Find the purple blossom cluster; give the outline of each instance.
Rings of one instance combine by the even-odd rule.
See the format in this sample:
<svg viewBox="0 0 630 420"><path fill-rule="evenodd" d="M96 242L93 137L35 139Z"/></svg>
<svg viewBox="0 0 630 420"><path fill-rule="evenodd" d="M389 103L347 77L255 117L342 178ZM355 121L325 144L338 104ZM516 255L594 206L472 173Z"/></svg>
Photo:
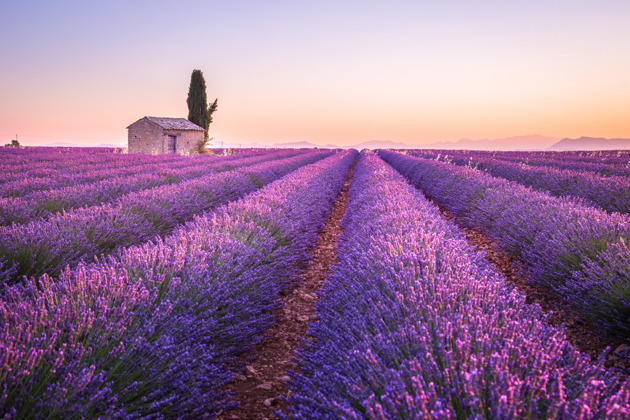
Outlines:
<svg viewBox="0 0 630 420"><path fill-rule="evenodd" d="M295 394L290 400L291 418L310 419L404 419L419 418L460 419L533 419L544 418L589 419L593 418L624 419L630 417L630 383L608 373L599 361L592 364L589 357L576 351L566 340L562 329L550 326L538 305L526 305L524 296L506 285L504 280L462 236L456 226L442 218L438 210L401 176L372 153L362 153L351 186L337 264L325 284L317 304L319 321L312 326L313 339L301 353L304 375L295 374L291 386Z"/></svg>
<svg viewBox="0 0 630 420"><path fill-rule="evenodd" d="M379 151L380 156L436 202L455 214L467 225L480 228L521 259L524 267L531 279L569 304L580 314L616 337L630 337L630 253L627 246L630 241L630 215L615 213L610 214L566 197L558 198L473 169L436 161L412 157L389 151Z"/></svg>
<svg viewBox="0 0 630 420"><path fill-rule="evenodd" d="M487 172L493 176L507 179L539 190L546 191L555 196L566 196L579 198L584 200L585 204L592 205L610 212L630 213L630 181L628 177L612 176L605 177L591 172L564 169L548 166L531 166L521 163L499 160L489 157L475 157L471 154L461 153L450 156L449 162L459 165L469 166Z"/></svg>
<svg viewBox="0 0 630 420"><path fill-rule="evenodd" d="M74 417L79 418L192 418L212 417L220 410L235 406L227 393L218 390L232 378L229 368L235 356L260 341L262 334L273 322L272 311L279 306L277 294L295 280L295 266L308 258L306 251L316 240L357 153L344 150L299 169L240 200L225 205L178 228L172 235L118 251L88 265L82 263L73 270L66 269L56 281L46 275L7 287L0 300L0 418Z"/></svg>
<svg viewBox="0 0 630 420"><path fill-rule="evenodd" d="M50 188L17 197L0 198L0 225L22 224L38 218L44 218L61 211L75 208L95 206L113 201L126 194L160 186L176 184L191 179L198 178L213 172L220 172L269 160L298 154L298 152L288 152L284 151L280 153L257 154L252 156L233 156L196 159L182 162L178 165L173 165L169 163L135 166L133 173L128 175L120 174L122 168L105 170L109 176L105 179L99 181L82 183L57 189ZM59 179L49 178L51 184L56 184Z"/></svg>
<svg viewBox="0 0 630 420"><path fill-rule="evenodd" d="M166 185L125 195L114 202L98 206L77 209L55 214L46 219L35 220L24 225L0 226L0 283L13 283L23 276L35 276L46 273L55 278L67 265L74 266L81 260L88 260L100 254L110 252L118 247L142 243L158 235L164 235L195 216L210 211L220 205L239 198L301 167L330 155L332 151L316 151L302 152L295 156L282 158L287 152L279 151L273 153L263 162L226 172L210 174L173 185ZM281 159L272 159L275 153L280 154ZM233 161L232 165L239 166L237 161Z"/></svg>

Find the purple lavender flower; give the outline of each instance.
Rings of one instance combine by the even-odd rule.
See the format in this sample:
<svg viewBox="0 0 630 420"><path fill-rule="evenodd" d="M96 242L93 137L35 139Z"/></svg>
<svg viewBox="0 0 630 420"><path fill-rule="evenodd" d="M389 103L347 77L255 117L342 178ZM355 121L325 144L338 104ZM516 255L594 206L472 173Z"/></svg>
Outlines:
<svg viewBox="0 0 630 420"><path fill-rule="evenodd" d="M232 378L229 368L233 357L259 342L264 332L273 322L272 310L278 307L277 293L295 281L295 266L307 258L306 251L314 242L343 184L356 152L340 152L299 169L253 193L179 227L169 236L117 251L90 264L81 263L73 270L65 269L56 281L46 275L7 287L0 301L0 415L10 418L60 416L117 418L136 417L200 418L234 406L226 393L218 389ZM264 182L273 177L266 172L259 177ZM275 174L281 172L280 162L274 162ZM254 168L244 174L258 174Z"/></svg>
<svg viewBox="0 0 630 420"><path fill-rule="evenodd" d="M562 329L550 326L538 305L526 305L524 296L506 285L504 280L462 236L454 225L442 218L438 210L391 168L372 153L362 153L352 183L337 264L325 284L317 305L319 322L313 326L314 341L301 353L303 375L294 375L291 418L504 418L625 418L630 415L629 384L607 373L601 364L578 352L566 341Z"/></svg>
<svg viewBox="0 0 630 420"><path fill-rule="evenodd" d="M574 308L578 314L598 324L607 332L616 336L630 337L629 278L625 269L619 269L629 258L627 249L620 244L630 242L630 215L615 213L610 214L567 197L557 198L507 180L493 177L480 171L433 160L421 159L382 150L379 154L433 200L458 216L466 225L479 227L522 260L524 267L532 281L547 289Z"/></svg>

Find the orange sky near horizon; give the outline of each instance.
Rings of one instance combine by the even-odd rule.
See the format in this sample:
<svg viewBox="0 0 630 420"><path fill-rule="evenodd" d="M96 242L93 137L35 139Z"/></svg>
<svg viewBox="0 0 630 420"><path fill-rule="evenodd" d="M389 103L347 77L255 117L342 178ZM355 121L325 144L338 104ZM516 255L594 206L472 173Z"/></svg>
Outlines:
<svg viewBox="0 0 630 420"><path fill-rule="evenodd" d="M126 126L144 116L187 117L186 97L192 69L203 70L210 102L217 96L220 102L210 132L219 142L268 144L298 141L345 146L376 139L418 145L464 138L487 139L533 134L557 137L630 137L630 54L630 2L614 1L499 2L490 0L430 2L396 1L331 2L243 1L122 2L118 0L100 4L64 0L57 3L29 0L0 4L0 56L4 64L0 69L0 143L7 143L17 135L23 145L65 142L93 145L101 143L126 144Z"/></svg>

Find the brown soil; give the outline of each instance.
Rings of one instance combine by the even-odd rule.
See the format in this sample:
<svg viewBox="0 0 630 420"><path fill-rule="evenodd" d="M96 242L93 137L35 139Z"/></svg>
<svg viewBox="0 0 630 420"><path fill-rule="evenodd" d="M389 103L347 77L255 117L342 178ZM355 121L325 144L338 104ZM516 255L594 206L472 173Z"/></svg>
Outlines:
<svg viewBox="0 0 630 420"><path fill-rule="evenodd" d="M290 397L291 392L285 384L289 381L288 370L299 372L299 368L291 359L296 357L296 350L302 347L303 339L308 339L308 324L317 321L315 306L317 294L326 280L330 267L337 263L337 241L341 230L341 222L347 206L349 185L354 171L354 164L347 178L344 187L333 208L331 216L325 225L314 248L310 252L312 258L300 274L302 282L285 295L280 297L284 303L283 308L275 312L277 322L269 331L264 341L254 349L251 354L243 355L239 360L238 365L244 365L243 369L235 374L235 380L226 387L241 404L235 409L218 415L217 419L278 419L274 411L288 412L284 399Z"/></svg>
<svg viewBox="0 0 630 420"><path fill-rule="evenodd" d="M551 312L550 319L552 325L564 325L567 340L578 350L589 355L593 360L599 358L609 347L610 351L606 358L605 367L614 369L620 373L626 375L630 374L630 365L627 360L614 354L624 352L628 345L624 341L602 336L597 328L585 322L574 313L569 310L558 300L543 289L532 284L519 268L521 265L519 260L509 252L501 248L498 243L478 229L466 227L453 215L440 206L438 206L444 217L457 225L469 242L478 249L485 252L486 259L497 267L505 276L508 282L518 288L526 297L526 303L530 304L537 303L545 313Z"/></svg>

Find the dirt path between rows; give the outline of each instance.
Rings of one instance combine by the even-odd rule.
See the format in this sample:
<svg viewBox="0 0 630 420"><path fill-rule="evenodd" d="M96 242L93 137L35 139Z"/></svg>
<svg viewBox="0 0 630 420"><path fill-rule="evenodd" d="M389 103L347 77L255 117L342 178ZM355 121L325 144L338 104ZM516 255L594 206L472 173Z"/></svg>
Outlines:
<svg viewBox="0 0 630 420"><path fill-rule="evenodd" d="M443 216L457 225L468 241L479 250L485 252L486 259L496 266L498 270L504 274L508 282L518 288L526 297L526 303L530 304L535 303L539 304L545 313L553 312L549 319L552 325L566 325L565 333L568 341L578 350L589 355L594 361L609 347L611 351L606 358L605 367L614 369L624 375L630 374L630 365L626 359L617 356L629 347L623 341L601 336L597 328L585 322L569 310L560 302L547 292L529 282L527 278L519 268L520 264L517 258L507 251L501 248L497 242L477 229L466 227L451 213L445 210L442 206L438 206Z"/></svg>
<svg viewBox="0 0 630 420"><path fill-rule="evenodd" d="M242 371L235 373L235 380L226 387L240 403L238 408L218 415L216 419L278 419L274 411L288 412L284 399L290 397L290 391L286 385L289 380L288 370L299 372L298 366L290 359L296 357L295 351L301 347L303 338L308 339L308 324L317 321L315 306L317 294L326 280L331 266L337 263L337 245L338 237L341 232L341 222L347 207L349 186L354 172L355 160L342 191L333 207L331 215L319 236L318 242L310 252L312 258L300 275L302 282L284 296L280 296L285 305L275 313L277 322L268 332L267 338L249 354L242 356L239 361L246 364Z"/></svg>

